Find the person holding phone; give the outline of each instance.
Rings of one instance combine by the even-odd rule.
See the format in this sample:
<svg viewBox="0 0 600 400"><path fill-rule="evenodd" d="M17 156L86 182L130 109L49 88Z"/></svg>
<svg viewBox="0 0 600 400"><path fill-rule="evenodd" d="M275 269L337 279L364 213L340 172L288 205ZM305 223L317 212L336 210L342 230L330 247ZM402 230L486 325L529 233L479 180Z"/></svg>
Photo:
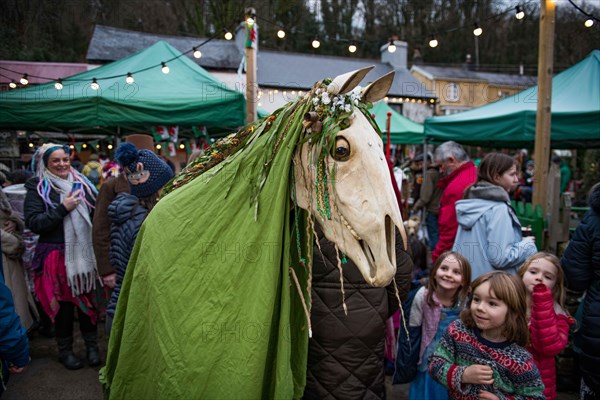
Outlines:
<svg viewBox="0 0 600 400"><path fill-rule="evenodd" d="M92 247L92 218L97 192L95 187L79 172L70 166L70 150L68 146L46 143L35 152L32 166L36 175L25 184L27 191L24 207L25 223L31 231L40 235L32 263L32 268L34 275L34 290L45 312L55 324L56 337L59 353L59 361L68 369L80 369L83 365L73 352L73 334L74 308L78 311L80 329L87 349L87 359L90 366L100 365L100 356L97 343L97 324L98 308L97 299L102 297L96 292L103 286L99 279Z"/></svg>

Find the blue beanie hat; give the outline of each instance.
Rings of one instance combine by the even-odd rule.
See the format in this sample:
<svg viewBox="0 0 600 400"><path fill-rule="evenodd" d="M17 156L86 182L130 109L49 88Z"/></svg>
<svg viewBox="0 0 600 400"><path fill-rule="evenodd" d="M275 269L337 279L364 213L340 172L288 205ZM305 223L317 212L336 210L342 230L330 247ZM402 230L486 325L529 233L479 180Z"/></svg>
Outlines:
<svg viewBox="0 0 600 400"><path fill-rule="evenodd" d="M139 198L147 197L159 191L174 175L170 167L151 151L147 150L137 150L133 144L129 143L123 143L118 147L115 157L118 163L126 169L125 173L129 183L131 194Z"/></svg>

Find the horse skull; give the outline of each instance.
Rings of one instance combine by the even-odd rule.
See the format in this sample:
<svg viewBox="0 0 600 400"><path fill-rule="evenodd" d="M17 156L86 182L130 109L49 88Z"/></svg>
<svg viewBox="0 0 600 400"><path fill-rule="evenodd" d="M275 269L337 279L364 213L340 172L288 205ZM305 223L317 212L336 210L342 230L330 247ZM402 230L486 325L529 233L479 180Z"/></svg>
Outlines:
<svg viewBox="0 0 600 400"><path fill-rule="evenodd" d="M329 172L336 163L335 182L328 182L331 208L331 219L324 218L317 211L316 199L313 195L317 171L314 167L317 147L305 142L295 156L296 199L299 207L311 211L319 222L327 239L335 243L341 251L352 259L362 274L366 282L373 286L382 287L390 283L396 271L395 238L396 228L405 236L402 221L396 197L392 187L389 168L384 156L382 140L361 111L355 108L350 126L336 134L335 154L339 150L348 155L341 159L334 154L327 155L326 160ZM388 74L365 89L363 96L377 92L376 96L384 97L394 76ZM348 91L354 87L339 85ZM371 96L368 101L378 101Z"/></svg>

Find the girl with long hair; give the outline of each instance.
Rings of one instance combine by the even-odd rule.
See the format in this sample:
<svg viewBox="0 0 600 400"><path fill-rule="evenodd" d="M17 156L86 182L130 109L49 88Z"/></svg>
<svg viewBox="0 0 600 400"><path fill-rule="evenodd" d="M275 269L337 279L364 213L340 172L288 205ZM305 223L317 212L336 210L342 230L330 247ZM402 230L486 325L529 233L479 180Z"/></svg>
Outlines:
<svg viewBox="0 0 600 400"><path fill-rule="evenodd" d="M478 175L476 183L466 189L463 200L456 202L456 210L457 220L459 225L452 250L460 253L468 259L472 267L472 279L476 278L482 274L496 270L504 270L514 274L519 266L530 256L537 252L533 237L523 237L520 223L511 205L509 194L518 184L517 164L515 159L508 155L500 153L490 153L483 158L478 168Z"/></svg>
<svg viewBox="0 0 600 400"><path fill-rule="evenodd" d="M449 251L442 254L436 261L430 273L427 286L419 289L411 305L409 327L421 326L421 342L417 367L417 375L411 384L409 398L448 399L448 392L446 388L433 380L427 371L429 357L435 350L439 341L449 324L457 319L465 304L469 287L471 270L469 263L462 255Z"/></svg>
<svg viewBox="0 0 600 400"><path fill-rule="evenodd" d="M436 381L448 388L451 399L472 399L497 400L501 398L544 399L544 388L540 374L531 355L525 348L529 341L526 316L526 289L519 278L502 271L483 274L472 282L470 297L466 307L461 313L460 319L453 322L445 332L429 362L429 372Z"/></svg>
<svg viewBox="0 0 600 400"><path fill-rule="evenodd" d="M523 281L528 292L528 305L529 327L531 342L528 349L533 356L542 376L545 388L544 393L547 399L551 400L556 399L556 370L555 357L567 346L569 330L575 321L565 309L565 278L559 259L555 255L544 252L538 252L527 259L518 271L518 275Z"/></svg>

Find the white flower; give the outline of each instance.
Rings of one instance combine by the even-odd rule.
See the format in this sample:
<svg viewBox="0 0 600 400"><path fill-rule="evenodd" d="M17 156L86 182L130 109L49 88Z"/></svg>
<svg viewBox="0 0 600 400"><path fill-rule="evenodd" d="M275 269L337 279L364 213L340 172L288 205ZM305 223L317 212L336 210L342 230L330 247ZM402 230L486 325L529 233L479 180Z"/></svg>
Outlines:
<svg viewBox="0 0 600 400"><path fill-rule="evenodd" d="M316 97L312 99L314 105L317 106L320 100L318 97Z"/></svg>
<svg viewBox="0 0 600 400"><path fill-rule="evenodd" d="M344 107L344 108L346 112L350 112L352 108L351 104L346 104Z"/></svg>
<svg viewBox="0 0 600 400"><path fill-rule="evenodd" d="M326 105L330 104L331 100L328 95L327 93L323 93L321 97L321 102Z"/></svg>

